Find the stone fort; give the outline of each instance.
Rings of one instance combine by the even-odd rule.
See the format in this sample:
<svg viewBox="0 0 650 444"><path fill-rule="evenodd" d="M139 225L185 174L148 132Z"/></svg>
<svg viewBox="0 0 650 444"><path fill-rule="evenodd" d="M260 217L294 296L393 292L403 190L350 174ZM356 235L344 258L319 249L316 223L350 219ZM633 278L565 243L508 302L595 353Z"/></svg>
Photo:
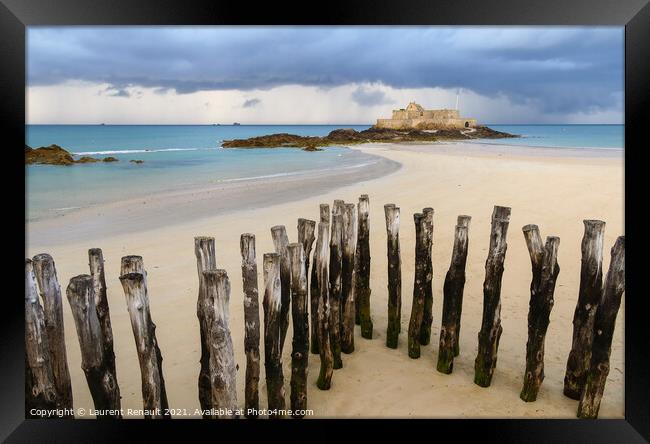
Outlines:
<svg viewBox="0 0 650 444"><path fill-rule="evenodd" d="M477 126L476 119L460 117L459 111L448 109L426 110L420 105L412 101L405 109L393 110L391 119L377 119L376 127L380 128L395 129L451 129L472 128Z"/></svg>

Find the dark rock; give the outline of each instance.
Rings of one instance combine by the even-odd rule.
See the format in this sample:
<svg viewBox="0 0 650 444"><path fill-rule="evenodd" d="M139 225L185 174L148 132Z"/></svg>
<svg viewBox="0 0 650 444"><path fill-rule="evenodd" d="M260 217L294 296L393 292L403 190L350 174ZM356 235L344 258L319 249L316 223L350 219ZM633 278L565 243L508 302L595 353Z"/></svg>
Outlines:
<svg viewBox="0 0 650 444"><path fill-rule="evenodd" d="M25 148L25 164L38 164L61 165L73 165L75 162L72 156L69 152L57 145L54 144L47 147L42 147L34 149L27 146Z"/></svg>
<svg viewBox="0 0 650 444"><path fill-rule="evenodd" d="M103 158L102 162L117 162L118 160L117 158L110 156Z"/></svg>
<svg viewBox="0 0 650 444"><path fill-rule="evenodd" d="M129 161L132 163L141 164L145 161L143 160L139 160L133 159Z"/></svg>
<svg viewBox="0 0 650 444"><path fill-rule="evenodd" d="M101 161L99 159L87 156L82 156L82 157L78 159L75 163L93 163Z"/></svg>
<svg viewBox="0 0 650 444"><path fill-rule="evenodd" d="M322 149L318 148L316 145L312 144L310 144L303 148L302 147L303 151L307 151L311 152L318 151L322 151Z"/></svg>

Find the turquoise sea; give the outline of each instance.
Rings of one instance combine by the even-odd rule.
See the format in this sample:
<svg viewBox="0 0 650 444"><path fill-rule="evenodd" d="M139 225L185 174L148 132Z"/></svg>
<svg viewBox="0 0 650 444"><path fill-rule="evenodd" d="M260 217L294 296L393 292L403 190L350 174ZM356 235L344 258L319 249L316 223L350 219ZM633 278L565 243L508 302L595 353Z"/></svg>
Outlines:
<svg viewBox="0 0 650 444"><path fill-rule="evenodd" d="M116 157L121 161L114 163L81 164L68 167L37 165L27 166L27 220L51 216L66 210L168 190L224 182L306 174L329 169L356 168L375 161L375 157L341 147L330 147L320 152L306 152L296 149L221 149L221 141L283 132L304 135L325 135L333 129L342 128L367 129L369 125L174 125L27 125L26 130L26 143L33 148L57 144L78 156ZM495 129L523 135L521 139L507 139L508 144L537 146L586 147L623 149L623 125L488 125ZM129 163L133 159L145 160L141 165ZM493 140L486 143L503 143L503 140Z"/></svg>

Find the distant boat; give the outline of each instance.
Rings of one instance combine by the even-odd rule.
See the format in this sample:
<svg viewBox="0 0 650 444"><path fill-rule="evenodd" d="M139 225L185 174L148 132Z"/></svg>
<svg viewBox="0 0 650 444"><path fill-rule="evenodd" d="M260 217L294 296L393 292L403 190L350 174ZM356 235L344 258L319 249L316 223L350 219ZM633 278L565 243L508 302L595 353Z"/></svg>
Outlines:
<svg viewBox="0 0 650 444"><path fill-rule="evenodd" d="M105 126L105 123L101 123L100 126Z"/></svg>
<svg viewBox="0 0 650 444"><path fill-rule="evenodd" d="M241 124L237 122L235 122L234 121L233 126L240 126Z"/></svg>

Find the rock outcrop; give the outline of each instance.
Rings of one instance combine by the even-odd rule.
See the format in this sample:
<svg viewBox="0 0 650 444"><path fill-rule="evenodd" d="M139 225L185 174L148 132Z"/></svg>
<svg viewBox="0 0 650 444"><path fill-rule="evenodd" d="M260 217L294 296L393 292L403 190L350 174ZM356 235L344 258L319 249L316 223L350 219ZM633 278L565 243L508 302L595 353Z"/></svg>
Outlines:
<svg viewBox="0 0 650 444"><path fill-rule="evenodd" d="M117 162L118 160L117 158L110 156L103 158L102 162Z"/></svg>
<svg viewBox="0 0 650 444"><path fill-rule="evenodd" d="M415 129L401 130L372 127L362 131L357 131L353 129L337 129L332 131L325 137L303 136L284 133L261 136L245 139L226 140L221 144L225 148L255 148L264 147L268 148L291 147L301 148L307 151L318 151L318 146L356 144L372 142L387 142L391 143L410 142L430 142L450 140L461 140L481 138L510 138L519 136L497 131L485 126L480 126L470 129L453 129L421 130Z"/></svg>
<svg viewBox="0 0 650 444"><path fill-rule="evenodd" d="M134 159L133 159L129 161L132 163L139 164L145 163L144 162L144 160Z"/></svg>
<svg viewBox="0 0 650 444"><path fill-rule="evenodd" d="M115 162L119 160L114 157L107 157L100 159L88 156L83 156L76 160L74 158L72 154L58 145L53 144L47 147L41 147L34 149L25 144L25 164L65 165L66 166L77 164L95 163L100 161L107 162Z"/></svg>

